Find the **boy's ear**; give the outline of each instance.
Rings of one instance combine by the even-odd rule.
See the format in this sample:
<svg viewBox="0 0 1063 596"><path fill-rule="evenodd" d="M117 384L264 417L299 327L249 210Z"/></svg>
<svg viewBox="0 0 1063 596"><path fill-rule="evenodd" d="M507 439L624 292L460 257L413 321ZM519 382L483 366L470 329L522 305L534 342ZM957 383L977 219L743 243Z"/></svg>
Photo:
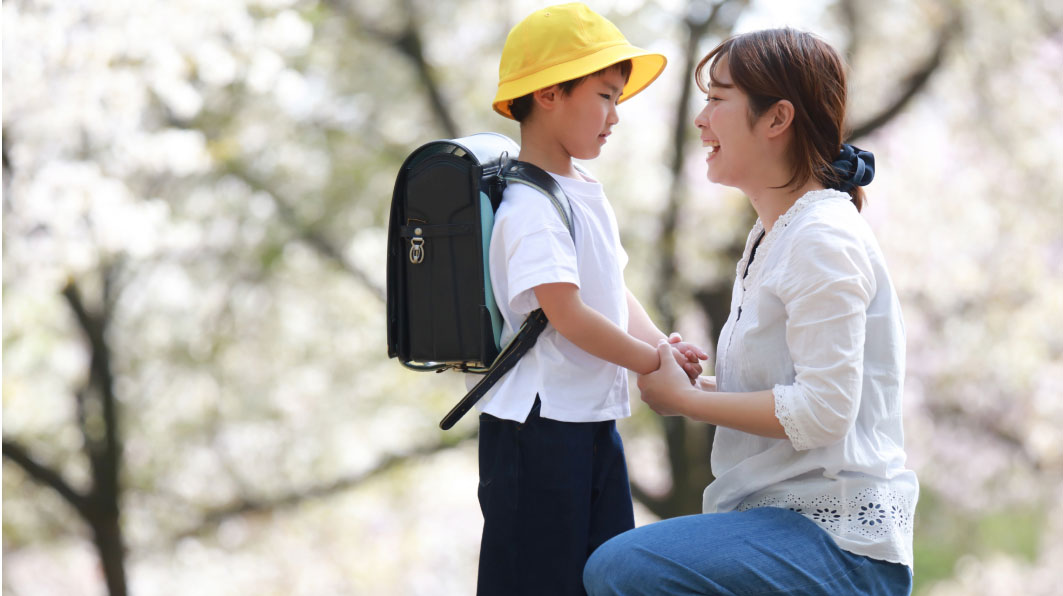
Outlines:
<svg viewBox="0 0 1063 596"><path fill-rule="evenodd" d="M790 129L795 113L793 104L789 100L781 99L771 106L762 118L767 120L767 133L769 138L773 138L778 136Z"/></svg>
<svg viewBox="0 0 1063 596"><path fill-rule="evenodd" d="M537 90L533 92L533 100L538 107L544 110L551 110L557 105L560 100L562 95L560 86L555 84L549 87Z"/></svg>

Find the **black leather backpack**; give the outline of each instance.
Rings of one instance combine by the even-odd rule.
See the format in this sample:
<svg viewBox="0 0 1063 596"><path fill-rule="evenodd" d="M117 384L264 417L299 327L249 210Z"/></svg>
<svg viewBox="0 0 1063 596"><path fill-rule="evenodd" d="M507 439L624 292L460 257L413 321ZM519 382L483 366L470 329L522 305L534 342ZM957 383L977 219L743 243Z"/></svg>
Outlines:
<svg viewBox="0 0 1063 596"><path fill-rule="evenodd" d="M398 172L391 205L387 253L387 336L389 357L397 358L405 367L420 371L440 371L448 369L484 374L484 378L441 420L440 428L449 429L532 347L548 321L540 308L528 315L517 335L505 346L500 344L503 321L495 302L489 274L488 255L494 216L508 183L521 183L537 189L552 203L572 235L573 231L568 200L554 179L538 167L515 159L520 147L508 137L495 133L481 133L462 138L429 142L411 153Z"/></svg>

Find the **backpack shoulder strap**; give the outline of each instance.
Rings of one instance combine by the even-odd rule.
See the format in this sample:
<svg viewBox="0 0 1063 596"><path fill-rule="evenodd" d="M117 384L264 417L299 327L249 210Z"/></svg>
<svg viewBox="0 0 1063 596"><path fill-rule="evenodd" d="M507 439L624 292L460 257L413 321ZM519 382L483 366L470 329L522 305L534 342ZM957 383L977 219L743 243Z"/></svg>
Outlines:
<svg viewBox="0 0 1063 596"><path fill-rule="evenodd" d="M573 239L575 239L571 207L567 198L560 186L546 171L531 163L515 160L511 160L504 165L501 171L501 175L507 183L519 183L534 188L550 199Z"/></svg>
<svg viewBox="0 0 1063 596"><path fill-rule="evenodd" d="M484 376L447 414L440 423L440 429L448 430L478 402L508 371L514 367L519 359L532 348L548 323L546 315L540 307L528 315L515 335L487 370ZM532 187L550 199L573 239L575 241L571 207L567 198L560 186L547 172L530 163L504 159L498 174L506 183L519 183Z"/></svg>
<svg viewBox="0 0 1063 596"><path fill-rule="evenodd" d="M448 430L463 416L510 370L514 367L519 359L533 347L548 322L546 315L540 307L529 314L513 339L496 359L484 376L446 415L442 420L439 425L442 430Z"/></svg>

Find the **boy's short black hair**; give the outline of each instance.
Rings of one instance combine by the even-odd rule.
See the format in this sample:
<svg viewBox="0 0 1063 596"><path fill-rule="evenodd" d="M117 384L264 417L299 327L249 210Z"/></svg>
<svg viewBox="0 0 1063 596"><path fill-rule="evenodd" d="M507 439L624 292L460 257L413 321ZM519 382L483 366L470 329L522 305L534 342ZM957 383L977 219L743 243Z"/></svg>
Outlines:
<svg viewBox="0 0 1063 596"><path fill-rule="evenodd" d="M598 76L612 69L620 68L619 69L626 82L630 76L632 68L632 64L630 60L626 60L609 66L594 73L559 83L559 86L563 95L567 96L579 85L589 78L594 76ZM511 101L509 105L510 111L514 119L519 122L523 122L531 112L533 104L533 94L529 93Z"/></svg>

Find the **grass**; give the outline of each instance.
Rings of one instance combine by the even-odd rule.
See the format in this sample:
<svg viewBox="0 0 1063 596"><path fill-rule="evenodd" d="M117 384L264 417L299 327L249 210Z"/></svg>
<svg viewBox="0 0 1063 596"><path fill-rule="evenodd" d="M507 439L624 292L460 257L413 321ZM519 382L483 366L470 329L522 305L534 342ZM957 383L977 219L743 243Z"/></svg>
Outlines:
<svg viewBox="0 0 1063 596"><path fill-rule="evenodd" d="M959 509L945 502L929 491L921 493L916 515L914 549L915 569L913 594L923 594L935 583L953 576L957 561L966 555L981 556L995 552L1001 552L1031 561L1037 558L1045 516L1042 508L1033 506L1019 509L1007 509L988 512L972 512Z"/></svg>

